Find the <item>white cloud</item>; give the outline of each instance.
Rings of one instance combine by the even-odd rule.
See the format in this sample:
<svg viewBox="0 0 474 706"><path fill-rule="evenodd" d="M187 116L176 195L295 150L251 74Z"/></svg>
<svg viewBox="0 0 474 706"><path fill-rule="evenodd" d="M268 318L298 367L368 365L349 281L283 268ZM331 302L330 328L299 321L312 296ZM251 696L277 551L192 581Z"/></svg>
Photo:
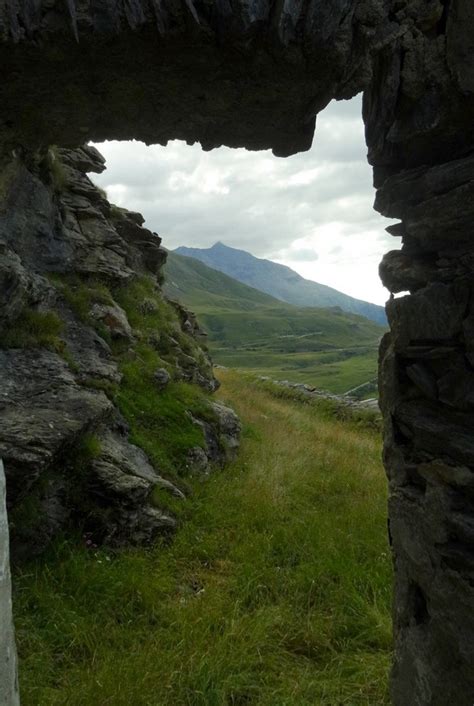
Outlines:
<svg viewBox="0 0 474 706"><path fill-rule="evenodd" d="M397 242L383 231L389 223L372 210L374 195L371 170L367 163L359 97L349 102L332 104L318 118L314 146L310 151L285 159L276 158L269 152L254 152L224 148L204 153L198 145L189 146L173 141L167 147L146 145L135 142L110 142L97 146L107 159L108 170L94 180L107 190L111 202L143 213L147 226L161 235L165 246L172 249L180 245L208 247L218 240L235 247L248 250L257 256L277 260L292 267L304 276L329 285L363 299L383 303L387 294L378 280L377 266L384 252L395 247Z"/></svg>

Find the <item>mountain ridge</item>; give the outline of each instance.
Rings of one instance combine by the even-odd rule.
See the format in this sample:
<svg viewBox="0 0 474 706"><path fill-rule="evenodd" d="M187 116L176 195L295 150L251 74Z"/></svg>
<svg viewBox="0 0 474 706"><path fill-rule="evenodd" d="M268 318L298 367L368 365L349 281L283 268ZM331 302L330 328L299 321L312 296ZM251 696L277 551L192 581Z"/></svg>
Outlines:
<svg viewBox="0 0 474 706"><path fill-rule="evenodd" d="M211 268L195 258L169 252L165 270L164 294L168 297L179 301L193 310L206 333L213 359L221 365L243 369L261 375L268 375L274 379L288 379L294 382L311 384L339 395L376 377L378 343L386 329L363 316L342 311L339 307L300 307L284 302L234 279L222 272Z"/></svg>
<svg viewBox="0 0 474 706"><path fill-rule="evenodd" d="M211 248L192 248L182 245L171 252L175 254L194 258L208 266L223 273L244 284L267 294L281 301L300 307L311 307L324 308L339 307L345 312L361 315L384 326L387 321L384 307L352 297L333 288L304 278L289 267L263 258L258 258L247 251L231 247L217 241Z"/></svg>

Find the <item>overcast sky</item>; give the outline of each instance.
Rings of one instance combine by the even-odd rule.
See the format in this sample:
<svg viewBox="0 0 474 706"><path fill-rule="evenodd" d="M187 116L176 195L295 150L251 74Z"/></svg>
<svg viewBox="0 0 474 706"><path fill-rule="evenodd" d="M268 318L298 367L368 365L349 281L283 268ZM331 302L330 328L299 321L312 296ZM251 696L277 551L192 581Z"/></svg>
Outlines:
<svg viewBox="0 0 474 706"><path fill-rule="evenodd" d="M161 236L165 247L173 249L179 246L209 247L217 241L290 266L305 277L331 286L355 297L381 304L389 297L378 277L377 268L384 252L398 247L398 241L385 232L385 227L392 223L373 211L374 192L371 171L367 163L359 97L349 102L332 103L318 118L314 143L311 151L283 159L274 157L270 152L251 152L226 148L203 152L199 145L189 146L182 142L170 142L167 147L145 145L139 142L107 142L97 146L107 159L107 172L93 176L94 181L107 190L109 200L118 205L141 212L146 220L146 226Z"/></svg>

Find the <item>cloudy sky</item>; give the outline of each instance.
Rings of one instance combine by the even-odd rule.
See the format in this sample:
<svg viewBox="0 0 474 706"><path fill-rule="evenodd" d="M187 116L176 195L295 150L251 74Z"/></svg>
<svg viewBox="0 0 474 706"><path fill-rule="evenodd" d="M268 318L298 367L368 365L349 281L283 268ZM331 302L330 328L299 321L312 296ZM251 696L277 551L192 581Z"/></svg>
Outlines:
<svg viewBox="0 0 474 706"><path fill-rule="evenodd" d="M217 241L290 266L305 277L331 286L353 296L380 304L385 302L387 295L378 278L377 267L385 251L398 247L398 242L383 230L391 223L372 210L374 193L370 168L367 163L361 112L361 101L360 97L348 102L333 103L319 116L313 148L309 151L286 159L276 158L269 152L252 152L223 148L204 153L199 145L189 146L182 142L170 142L167 147L145 145L139 142L108 142L97 146L107 159L107 172L93 176L95 182L107 190L109 201L144 214L147 227L161 235L165 247L172 249L179 246L209 247Z"/></svg>

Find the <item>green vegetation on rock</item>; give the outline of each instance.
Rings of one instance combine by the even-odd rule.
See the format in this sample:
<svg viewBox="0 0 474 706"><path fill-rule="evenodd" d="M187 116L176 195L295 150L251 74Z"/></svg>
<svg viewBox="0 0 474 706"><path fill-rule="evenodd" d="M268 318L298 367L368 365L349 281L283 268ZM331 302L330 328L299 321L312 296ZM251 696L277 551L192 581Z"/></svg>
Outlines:
<svg viewBox="0 0 474 706"><path fill-rule="evenodd" d="M90 312L93 305L97 303L109 305L113 303L113 299L107 284L94 278L86 278L73 274L51 274L49 277L52 282L59 290L64 298L78 318L84 323L92 323L90 316Z"/></svg>
<svg viewBox="0 0 474 706"><path fill-rule="evenodd" d="M61 343L59 336L63 328L63 324L57 313L50 311L40 311L29 308L25 308L20 315L3 329L0 338L0 347L5 348L28 348L40 346L46 347L61 352L65 345Z"/></svg>
<svg viewBox="0 0 474 706"><path fill-rule="evenodd" d="M224 471L211 476L207 482L191 481L193 494L186 504L186 520L171 543L160 542L154 548L115 552L91 547L83 540L58 542L47 556L16 571L14 600L20 659L20 681L23 706L89 706L94 703L118 706L226 706L245 703L266 706L382 706L388 703L387 680L391 654L391 565L386 536L386 487L380 461L380 435L358 422L337 420L326 404L304 404L298 395L222 370L221 397L238 410L244 422L244 442L240 458Z"/></svg>
<svg viewBox="0 0 474 706"><path fill-rule="evenodd" d="M172 477L186 470L186 457L190 448L205 445L202 428L196 423L194 418L215 421L207 394L199 387L177 379L170 381L166 388L158 393L154 373L159 368L163 368L173 375L185 356L202 365L206 365L201 348L193 339L182 332L176 310L162 296L154 281L148 277L140 277L114 292L115 299L124 309L137 338L133 347L119 356L119 368L123 378L115 400L131 429L131 441L141 447L147 454L156 468Z"/></svg>

